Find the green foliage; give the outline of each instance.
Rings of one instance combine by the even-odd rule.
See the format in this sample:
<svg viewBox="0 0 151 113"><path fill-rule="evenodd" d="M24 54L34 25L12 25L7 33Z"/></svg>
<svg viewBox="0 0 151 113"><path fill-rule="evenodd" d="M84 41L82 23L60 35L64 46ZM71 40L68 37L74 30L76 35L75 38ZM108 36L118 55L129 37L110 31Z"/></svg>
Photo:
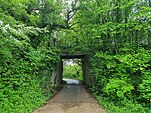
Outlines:
<svg viewBox="0 0 151 113"><path fill-rule="evenodd" d="M74 79L83 80L82 70L81 66L77 65L72 65L74 66L70 65L66 65L64 66L63 75L64 78Z"/></svg>
<svg viewBox="0 0 151 113"><path fill-rule="evenodd" d="M53 70L59 59L58 55L57 55L55 50L51 50L51 48L46 46L43 46L35 48L32 47L33 43L31 40L31 36L37 36L42 34L44 30L45 29L36 28L29 26L25 26L24 24L20 23L14 19L14 18L3 13L1 13L2 15L0 27L0 37L1 35L0 42L0 87L0 112L3 113L19 113L17 112L27 113L32 112L32 110L43 104L45 101L53 95L54 87L52 83L51 82L51 74Z"/></svg>
<svg viewBox="0 0 151 113"><path fill-rule="evenodd" d="M142 83L140 84L139 85L140 97L141 101L145 102L148 106L151 106L151 73L149 72L145 72L143 78L142 79Z"/></svg>
<svg viewBox="0 0 151 113"><path fill-rule="evenodd" d="M28 49L29 52L22 53L19 49L23 49L22 48L21 46L18 50L12 52L17 52L16 56L15 53L11 54L12 58L6 63L1 62L1 90L1 99L0 97L1 103L1 109L0 109L2 113L9 112L13 113L18 112L29 112L44 103L47 99L53 95L53 85L51 82L51 73L58 60L58 57L54 55L51 51L43 48L38 48L38 50L30 49ZM23 56L21 57L18 56Z"/></svg>
<svg viewBox="0 0 151 113"><path fill-rule="evenodd" d="M136 101L140 103L142 105L148 107L150 106L150 73L151 52L150 50L146 50L138 45L133 45L135 46L125 46L124 48L120 49L120 54L113 55L109 53L97 52L95 56L91 58L92 75L94 76L96 84L94 84L93 89L92 89L95 95L100 95L101 93L103 97L106 97L111 101L116 104L117 103L123 103L123 106L127 106L128 103L123 101L127 100Z"/></svg>
<svg viewBox="0 0 151 113"><path fill-rule="evenodd" d="M109 83L106 83L108 84L104 87L103 91L106 93L108 93L106 94L112 98L112 99L116 98L117 99L126 99L124 98L128 95L130 95L130 91L134 89L132 85L127 83L125 80L123 80L116 78L111 78L113 79L109 79Z"/></svg>
<svg viewBox="0 0 151 113"><path fill-rule="evenodd" d="M139 104L135 102L135 103L131 101L127 100L119 101L121 102L116 102L116 103L112 101L107 98L103 97L100 95L101 96L97 96L97 100L99 101L100 105L104 107L107 111L107 113L124 113L122 112L127 113L149 113L150 111L149 109L147 110L144 108Z"/></svg>

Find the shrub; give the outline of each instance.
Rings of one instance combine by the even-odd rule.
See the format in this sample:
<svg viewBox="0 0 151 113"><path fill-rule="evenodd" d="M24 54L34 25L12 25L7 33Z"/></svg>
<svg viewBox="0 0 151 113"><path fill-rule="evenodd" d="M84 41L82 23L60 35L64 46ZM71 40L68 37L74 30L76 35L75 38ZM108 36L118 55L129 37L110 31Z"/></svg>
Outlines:
<svg viewBox="0 0 151 113"><path fill-rule="evenodd" d="M41 29L39 29L31 27L26 27L23 25L17 25L15 24L11 26L7 25L6 26L4 22L1 27L0 34L1 38L0 39L0 72L0 112L3 113L27 113L32 112L32 110L43 104L45 101L53 95L53 85L51 82L51 74L59 58L55 51L54 51L49 48L45 47L41 47L33 48L30 42L30 38L28 35L32 33L32 35L35 35L40 34Z"/></svg>
<svg viewBox="0 0 151 113"><path fill-rule="evenodd" d="M96 52L96 54L92 57L91 58L91 65L92 75L94 79L94 85L92 89L94 93L96 96L101 94L102 96L107 98L115 104L117 103L121 103L125 102L123 100L130 100L133 102L132 103L136 101L142 105L148 107L146 106L150 107L151 82L150 83L151 77L150 79L151 74L150 70L151 64L151 51L147 50L142 47L137 45L137 46L134 45L129 47L127 46L120 49L119 53L114 55L110 53L106 52L105 53L101 52ZM126 101L123 105L125 107L128 101Z"/></svg>

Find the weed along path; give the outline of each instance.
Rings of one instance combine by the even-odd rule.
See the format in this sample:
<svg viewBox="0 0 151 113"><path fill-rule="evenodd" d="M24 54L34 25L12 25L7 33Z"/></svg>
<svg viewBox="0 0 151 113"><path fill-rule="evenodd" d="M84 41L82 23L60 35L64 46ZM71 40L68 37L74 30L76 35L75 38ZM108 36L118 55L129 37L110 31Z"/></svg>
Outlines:
<svg viewBox="0 0 151 113"><path fill-rule="evenodd" d="M47 102L48 103L34 112L32 113L105 113L105 110L104 110L98 105L96 100L89 94L83 86L84 85L79 84L79 82L70 80L67 80L67 84L65 84L63 88L60 92L56 94L54 98ZM74 82L75 84L71 83Z"/></svg>

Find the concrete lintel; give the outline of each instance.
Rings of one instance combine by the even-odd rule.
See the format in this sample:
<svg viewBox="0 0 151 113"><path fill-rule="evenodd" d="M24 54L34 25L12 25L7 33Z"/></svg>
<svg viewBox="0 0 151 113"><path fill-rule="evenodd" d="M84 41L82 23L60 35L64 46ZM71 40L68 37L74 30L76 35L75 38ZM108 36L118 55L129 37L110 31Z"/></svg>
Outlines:
<svg viewBox="0 0 151 113"><path fill-rule="evenodd" d="M85 57L85 55L83 54L63 54L59 57L61 57L61 59L80 59Z"/></svg>

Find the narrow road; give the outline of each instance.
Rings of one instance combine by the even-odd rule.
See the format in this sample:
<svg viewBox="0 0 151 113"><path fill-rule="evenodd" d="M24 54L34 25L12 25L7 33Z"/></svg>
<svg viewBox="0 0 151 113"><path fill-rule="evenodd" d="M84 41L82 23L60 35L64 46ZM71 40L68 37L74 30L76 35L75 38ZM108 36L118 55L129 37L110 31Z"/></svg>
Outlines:
<svg viewBox="0 0 151 113"><path fill-rule="evenodd" d="M40 108L34 112L32 113L105 113L105 110L104 110L98 105L96 100L90 95L80 83L74 80L67 80L66 79L67 83L59 93L52 99L44 106Z"/></svg>

